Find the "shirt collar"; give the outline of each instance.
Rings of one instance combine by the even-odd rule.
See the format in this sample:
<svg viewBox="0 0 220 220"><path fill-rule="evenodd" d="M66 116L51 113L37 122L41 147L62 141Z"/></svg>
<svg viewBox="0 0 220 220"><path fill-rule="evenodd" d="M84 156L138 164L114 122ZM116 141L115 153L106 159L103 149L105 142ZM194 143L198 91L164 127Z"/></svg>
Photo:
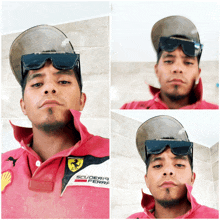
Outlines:
<svg viewBox="0 0 220 220"><path fill-rule="evenodd" d="M144 209L144 210L146 214L151 216L154 211L155 205L155 201L152 195L145 194L142 190L142 199L141 204ZM187 198L190 203L191 203L191 207L190 211L189 211L184 215L189 215L196 209L199 204L197 203L195 198L193 197L191 193L192 191L192 186L187 184L185 184L187 189Z"/></svg>
<svg viewBox="0 0 220 220"><path fill-rule="evenodd" d="M24 144L29 144L32 139L33 135L33 133L32 128L22 127L14 125L13 125L11 121L10 122L11 124L14 132L14 136L15 138L19 143L24 142ZM81 143L84 143L90 134L88 132L86 128L80 121L81 112L71 109L70 110L70 111L73 116L73 122L76 129L80 134L81 138Z"/></svg>
<svg viewBox="0 0 220 220"><path fill-rule="evenodd" d="M197 85L194 89L194 94L196 98L197 101L201 101L202 100L203 92L203 87L201 77L199 79L199 83ZM153 86L149 85L149 89L152 95L154 96L159 94L160 90L160 89Z"/></svg>

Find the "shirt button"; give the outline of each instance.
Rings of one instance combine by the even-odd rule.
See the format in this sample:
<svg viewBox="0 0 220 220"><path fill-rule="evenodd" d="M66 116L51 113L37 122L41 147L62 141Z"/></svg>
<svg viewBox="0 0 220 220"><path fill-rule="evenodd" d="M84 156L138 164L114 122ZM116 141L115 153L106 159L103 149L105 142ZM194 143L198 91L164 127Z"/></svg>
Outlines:
<svg viewBox="0 0 220 220"><path fill-rule="evenodd" d="M41 163L38 159L38 161L36 161L36 165L38 168L41 164Z"/></svg>

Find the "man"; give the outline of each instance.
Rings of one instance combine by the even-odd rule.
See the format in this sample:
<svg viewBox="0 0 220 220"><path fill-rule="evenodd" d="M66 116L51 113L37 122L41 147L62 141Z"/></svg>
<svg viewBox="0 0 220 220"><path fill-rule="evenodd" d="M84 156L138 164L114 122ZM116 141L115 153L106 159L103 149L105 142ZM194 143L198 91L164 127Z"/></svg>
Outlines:
<svg viewBox="0 0 220 220"><path fill-rule="evenodd" d="M128 218L199 218L218 218L218 211L214 209L198 204L191 193L196 176L193 170L193 143L189 141L188 136L183 126L175 119L169 116L156 116L143 123L139 128L137 132L136 140L138 151L146 165L147 171L145 178L146 184L153 196L143 193L142 202L141 202L144 212L133 214Z"/></svg>
<svg viewBox="0 0 220 220"><path fill-rule="evenodd" d="M13 125L15 139L20 143L21 148L4 153L2 157L2 218L96 218L109 218L109 175L108 171L109 157L109 140L90 134L80 120L80 113L83 109L86 101L86 96L82 91L82 83L80 67L80 55L75 53L71 43L63 32L53 26L41 25L29 29L20 34L13 42L10 51L10 62L12 70L22 89L22 97L20 103L23 113L28 116L32 124L32 128L24 128Z"/></svg>
<svg viewBox="0 0 220 220"><path fill-rule="evenodd" d="M124 104L120 109L218 109L218 106L207 102L202 99L202 82L200 76L201 70L199 66L203 46L200 42L199 34L194 24L186 18L181 16L170 16L160 20L152 27L151 37L154 48L157 54L157 62L154 68L156 75L161 86L160 89L150 86L150 91L154 96L154 98L148 101L136 101Z"/></svg>

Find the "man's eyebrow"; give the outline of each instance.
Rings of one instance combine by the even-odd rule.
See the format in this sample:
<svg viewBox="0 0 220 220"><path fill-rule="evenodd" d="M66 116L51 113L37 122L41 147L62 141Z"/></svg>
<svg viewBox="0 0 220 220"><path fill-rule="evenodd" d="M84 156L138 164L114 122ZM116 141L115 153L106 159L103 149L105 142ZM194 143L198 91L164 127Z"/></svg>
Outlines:
<svg viewBox="0 0 220 220"><path fill-rule="evenodd" d="M71 71L71 69L69 70L60 70L57 72L53 74L57 75L74 75L74 73L75 72Z"/></svg>
<svg viewBox="0 0 220 220"><path fill-rule="evenodd" d="M38 78L43 77L43 74L41 73L34 73L30 75L28 75L27 80L28 81L35 79L33 78Z"/></svg>
<svg viewBox="0 0 220 220"><path fill-rule="evenodd" d="M188 160L188 157L184 155L174 155L176 156L172 158L175 159L179 159Z"/></svg>
<svg viewBox="0 0 220 220"><path fill-rule="evenodd" d="M161 56L164 58L170 58L168 57L173 58L177 56L167 53L166 53Z"/></svg>
<svg viewBox="0 0 220 220"><path fill-rule="evenodd" d="M195 60L197 58L194 56L190 56L186 55L182 57L184 58L191 59Z"/></svg>
<svg viewBox="0 0 220 220"><path fill-rule="evenodd" d="M164 160L164 158L160 157L153 157L155 158L150 158L150 162L154 162L159 160L160 161Z"/></svg>

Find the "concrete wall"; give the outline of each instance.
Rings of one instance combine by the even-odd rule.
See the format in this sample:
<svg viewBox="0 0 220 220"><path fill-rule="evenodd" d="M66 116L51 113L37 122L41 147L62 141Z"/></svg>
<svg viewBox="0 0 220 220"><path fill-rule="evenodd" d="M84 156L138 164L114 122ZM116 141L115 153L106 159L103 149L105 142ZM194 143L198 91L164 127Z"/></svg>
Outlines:
<svg viewBox="0 0 220 220"><path fill-rule="evenodd" d="M132 119L126 117L112 111L111 116L111 168L112 172L111 205L111 217L119 219L122 218L126 218L132 214L143 210L140 203L142 197L141 188L147 193L150 193L145 184L144 177L146 168L144 163L138 153L136 146L136 132L138 128L142 123L142 122ZM218 155L219 143L215 144L212 148L210 148L194 143L194 152L193 156L194 170L196 174L196 178L192 192L198 203L218 209L218 163L219 159ZM139 114L146 114L146 112L139 112Z"/></svg>
<svg viewBox="0 0 220 220"><path fill-rule="evenodd" d="M118 109L124 104L128 102L135 101L146 101L153 98L149 91L147 83L159 88L160 86L154 72L154 62L112 62L111 69L111 109ZM219 89L216 85L219 81L219 61L201 61L200 65L201 71L201 76L203 84L203 98L207 101L215 104L219 104ZM156 54L155 56L155 63L156 61Z"/></svg>
<svg viewBox="0 0 220 220"><path fill-rule="evenodd" d="M87 95L87 101L81 117L83 122L91 133L105 137L109 137L109 73L110 69L109 60L109 17L101 17L92 19L80 21L59 25L56 26L65 33L70 40L76 52L80 54L81 60L81 67L83 83L83 90ZM22 126L31 126L30 122L20 109L20 105L19 103L21 96L21 91L20 87L11 71L9 63L9 50L13 40L21 33L12 33L14 34L2 35L2 63L1 86L1 109L2 113L1 117L2 127L2 152L19 147L17 143L13 138L12 129L9 123L9 119L15 124Z"/></svg>

